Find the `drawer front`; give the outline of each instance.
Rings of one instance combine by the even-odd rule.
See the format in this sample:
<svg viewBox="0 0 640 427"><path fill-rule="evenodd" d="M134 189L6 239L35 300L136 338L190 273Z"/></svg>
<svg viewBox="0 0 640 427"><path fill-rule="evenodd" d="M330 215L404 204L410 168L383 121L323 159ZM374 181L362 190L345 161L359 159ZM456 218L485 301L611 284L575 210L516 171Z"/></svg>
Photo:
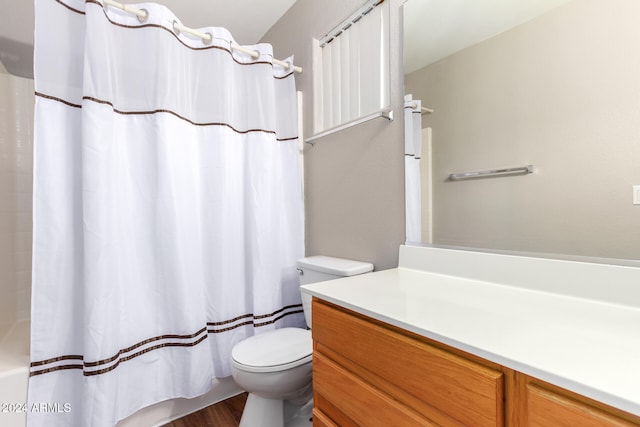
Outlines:
<svg viewBox="0 0 640 427"><path fill-rule="evenodd" d="M367 375L377 376L415 397L415 401L425 403L425 407L413 407L422 414L430 414L434 408L467 426L500 426L504 424L503 373L453 354L412 337L407 336L314 299L312 331L316 349L326 348L328 353L332 352L367 370ZM393 387L386 391L393 396Z"/></svg>
<svg viewBox="0 0 640 427"><path fill-rule="evenodd" d="M350 424L361 426L401 426L405 427L420 426L436 426L428 420L369 384L323 355L315 353L313 363L314 393L322 397L315 402L317 411L331 417L332 407L336 408L339 415L348 417ZM338 425L344 424L336 418L331 421ZM323 406L324 399L329 400L331 405ZM319 426L327 422L325 419L319 420Z"/></svg>
<svg viewBox="0 0 640 427"><path fill-rule="evenodd" d="M629 422L605 411L582 402L533 384L527 384L527 425L533 427L558 427L562 426L571 427L577 426L586 427L624 427L639 426L640 423Z"/></svg>
<svg viewBox="0 0 640 427"><path fill-rule="evenodd" d="M334 424L341 427L359 427L359 425L332 403L330 399L334 398L332 394L328 394L327 399L323 394L319 394L314 384L314 406L313 411L320 414L320 421L325 424L329 423L329 425ZM324 389L324 393L327 393L328 387L319 387L320 389Z"/></svg>
<svg viewBox="0 0 640 427"><path fill-rule="evenodd" d="M339 427L339 425L333 422L331 419L318 409L314 408L313 413L313 427Z"/></svg>

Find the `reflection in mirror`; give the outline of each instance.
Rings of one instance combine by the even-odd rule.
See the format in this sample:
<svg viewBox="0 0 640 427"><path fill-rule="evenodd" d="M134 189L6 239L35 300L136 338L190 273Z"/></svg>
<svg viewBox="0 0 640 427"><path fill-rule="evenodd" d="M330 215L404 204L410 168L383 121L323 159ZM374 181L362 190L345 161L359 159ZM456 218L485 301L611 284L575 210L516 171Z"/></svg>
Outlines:
<svg viewBox="0 0 640 427"><path fill-rule="evenodd" d="M579 0L565 1L459 0L437 1L409 0L405 5L405 92L435 111L422 117L423 134L431 128L431 158L423 155L421 166L423 225L422 242L442 245L626 259L640 259L640 205L633 205L633 185L640 185L640 55L636 47L640 45L640 2L633 0ZM447 182L448 174L525 166L533 164L533 174Z"/></svg>

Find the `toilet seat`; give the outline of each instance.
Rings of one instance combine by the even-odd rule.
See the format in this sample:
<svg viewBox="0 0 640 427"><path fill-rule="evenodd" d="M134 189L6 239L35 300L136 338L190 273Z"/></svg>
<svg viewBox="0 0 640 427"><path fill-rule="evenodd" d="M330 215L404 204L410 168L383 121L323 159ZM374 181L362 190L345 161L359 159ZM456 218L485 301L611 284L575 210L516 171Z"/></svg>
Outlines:
<svg viewBox="0 0 640 427"><path fill-rule="evenodd" d="M276 372L291 369L312 361L312 345L311 331L299 328L282 328L248 338L236 344L232 350L232 363L237 368L247 372Z"/></svg>

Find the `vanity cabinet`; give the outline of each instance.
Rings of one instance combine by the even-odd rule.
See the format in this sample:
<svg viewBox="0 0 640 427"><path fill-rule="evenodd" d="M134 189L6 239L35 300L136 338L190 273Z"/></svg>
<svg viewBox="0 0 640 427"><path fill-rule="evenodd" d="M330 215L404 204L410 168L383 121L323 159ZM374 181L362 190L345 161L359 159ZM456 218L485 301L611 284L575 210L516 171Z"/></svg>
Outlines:
<svg viewBox="0 0 640 427"><path fill-rule="evenodd" d="M381 323L338 308L316 299L313 304L313 327L314 351L313 368L316 411L320 419L329 418L339 426L360 425L402 426L421 425L459 425L498 426L504 424L504 375L500 367L459 356L418 337L403 333Z"/></svg>
<svg viewBox="0 0 640 427"><path fill-rule="evenodd" d="M314 403L314 426L557 426L640 426L640 418L603 405L510 369L426 338L314 298L312 331L314 343L313 368Z"/></svg>
<svg viewBox="0 0 640 427"><path fill-rule="evenodd" d="M521 425L537 427L560 426L616 426L621 427L640 426L640 418L609 407L571 392L522 374L517 375L525 377L524 381L526 385L524 397L521 399L524 405Z"/></svg>

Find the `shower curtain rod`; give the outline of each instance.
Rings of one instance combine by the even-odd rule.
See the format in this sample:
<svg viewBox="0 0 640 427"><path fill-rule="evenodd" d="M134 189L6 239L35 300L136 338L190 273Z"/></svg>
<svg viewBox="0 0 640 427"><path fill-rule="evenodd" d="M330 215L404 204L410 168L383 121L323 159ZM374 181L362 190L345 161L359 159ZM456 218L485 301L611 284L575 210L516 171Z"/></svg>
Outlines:
<svg viewBox="0 0 640 427"><path fill-rule="evenodd" d="M423 107L421 107L421 114L431 114L435 111L434 110L429 108ZM417 102L416 104L415 102L411 104L411 108L415 111L418 107Z"/></svg>
<svg viewBox="0 0 640 427"><path fill-rule="evenodd" d="M148 11L145 9L137 9L127 5L111 0L103 0L103 4L117 8L137 16L140 22L144 22L148 17ZM206 43L210 43L212 40L212 35L209 33L203 33L174 21L173 28L176 33L183 32L193 35L202 39ZM231 48L249 55L255 59L259 57L259 53L253 50L247 49L234 42L231 42ZM274 58L273 63L283 66L287 70L292 69L297 73L302 73L302 68L291 63L279 60Z"/></svg>

